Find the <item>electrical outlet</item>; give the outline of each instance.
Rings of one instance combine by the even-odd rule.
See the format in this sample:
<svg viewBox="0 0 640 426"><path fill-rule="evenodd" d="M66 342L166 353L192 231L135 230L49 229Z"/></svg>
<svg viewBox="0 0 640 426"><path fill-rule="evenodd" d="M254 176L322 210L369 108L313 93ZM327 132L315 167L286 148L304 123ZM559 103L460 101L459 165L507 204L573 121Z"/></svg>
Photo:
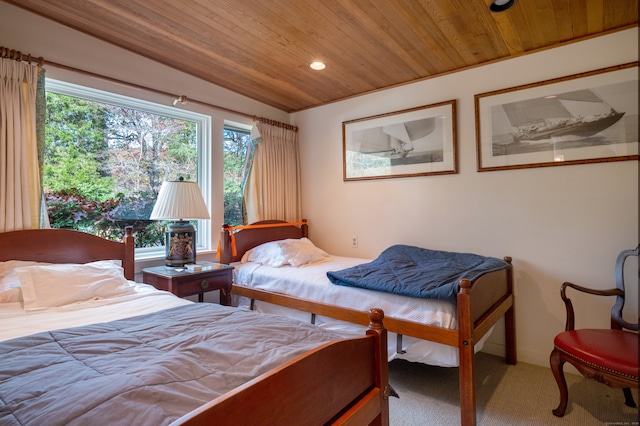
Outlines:
<svg viewBox="0 0 640 426"><path fill-rule="evenodd" d="M357 248L358 246L358 238L357 236L353 236L352 239L352 248Z"/></svg>

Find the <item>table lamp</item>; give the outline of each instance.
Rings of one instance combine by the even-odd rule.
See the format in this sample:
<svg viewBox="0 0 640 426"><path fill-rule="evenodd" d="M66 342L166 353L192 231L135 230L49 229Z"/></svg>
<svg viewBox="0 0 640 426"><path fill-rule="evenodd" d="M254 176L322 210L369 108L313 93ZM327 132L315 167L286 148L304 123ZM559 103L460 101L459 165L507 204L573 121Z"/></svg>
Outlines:
<svg viewBox="0 0 640 426"><path fill-rule="evenodd" d="M185 181L181 176L178 181L165 181L162 185L156 202L149 220L175 220L167 226L166 241L166 253L165 266L180 268L186 264L195 263L196 259L196 234L194 226L190 223L188 219L211 219L200 190L196 182Z"/></svg>

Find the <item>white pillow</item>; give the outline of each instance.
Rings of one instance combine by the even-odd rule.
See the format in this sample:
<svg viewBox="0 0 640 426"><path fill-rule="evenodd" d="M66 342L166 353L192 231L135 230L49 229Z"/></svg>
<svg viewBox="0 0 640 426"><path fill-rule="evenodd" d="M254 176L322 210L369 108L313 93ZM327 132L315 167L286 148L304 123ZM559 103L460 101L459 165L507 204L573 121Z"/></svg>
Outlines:
<svg viewBox="0 0 640 426"><path fill-rule="evenodd" d="M325 259L328 255L327 253L317 247L307 238L303 238L299 239L288 239L280 241L280 246L285 257L290 265L297 267L311 263L317 262Z"/></svg>
<svg viewBox="0 0 640 426"><path fill-rule="evenodd" d="M288 264L287 260L284 255L280 246L279 241L270 242L264 243L250 250L246 254L246 261L253 262L268 266L279 267Z"/></svg>
<svg viewBox="0 0 640 426"><path fill-rule="evenodd" d="M123 268L119 266L119 261L98 261L85 264L59 264L30 266L17 268L16 272L20 281L24 302L24 310L30 310L51 307L61 306L72 303L91 299L104 298L134 293L134 289L130 282L125 279Z"/></svg>
<svg viewBox="0 0 640 426"><path fill-rule="evenodd" d="M268 266L277 267L288 265L296 267L323 260L329 255L314 245L308 238L302 238L300 239L288 239L264 243L246 252L241 261L242 263L253 262Z"/></svg>
<svg viewBox="0 0 640 426"><path fill-rule="evenodd" d="M15 271L16 268L37 265L48 265L48 263L43 263L32 261L9 260L9 261L0 262L0 303L21 302L23 301L22 294L20 287L20 282Z"/></svg>

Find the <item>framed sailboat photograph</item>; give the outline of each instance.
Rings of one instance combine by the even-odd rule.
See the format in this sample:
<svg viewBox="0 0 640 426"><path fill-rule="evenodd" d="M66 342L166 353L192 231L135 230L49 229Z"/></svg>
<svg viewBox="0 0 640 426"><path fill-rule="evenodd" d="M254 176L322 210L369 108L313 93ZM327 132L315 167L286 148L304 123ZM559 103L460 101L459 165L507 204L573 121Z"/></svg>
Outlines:
<svg viewBox="0 0 640 426"><path fill-rule="evenodd" d="M452 174L457 173L456 112L456 101L452 100L435 104L358 119L343 122L343 180L347 181Z"/></svg>
<svg viewBox="0 0 640 426"><path fill-rule="evenodd" d="M485 171L631 160L638 160L638 63L634 62L617 66L521 86L475 95L476 133L478 171Z"/></svg>

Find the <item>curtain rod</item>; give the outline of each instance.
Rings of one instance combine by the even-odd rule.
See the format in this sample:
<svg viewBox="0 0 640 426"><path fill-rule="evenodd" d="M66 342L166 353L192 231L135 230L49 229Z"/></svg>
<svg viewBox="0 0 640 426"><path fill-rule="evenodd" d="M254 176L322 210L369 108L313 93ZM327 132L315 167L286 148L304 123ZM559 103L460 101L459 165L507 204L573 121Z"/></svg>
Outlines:
<svg viewBox="0 0 640 426"><path fill-rule="evenodd" d="M266 118L253 116L254 121L256 121L268 124L272 126L274 126L297 132L299 127L284 123L283 123Z"/></svg>
<svg viewBox="0 0 640 426"><path fill-rule="evenodd" d="M131 87L174 98L174 106L178 103L185 104L189 102L198 105L238 115L258 121L298 132L298 128L292 125L265 118L226 108L201 101L195 100L182 95L178 96L170 93L124 81L87 71L38 58L45 64L58 68L104 80L120 85Z"/></svg>
<svg viewBox="0 0 640 426"><path fill-rule="evenodd" d="M9 49L2 46L0 46L0 57L18 61L25 61L29 63L33 61L37 61L38 66L42 67L45 60L41 57L36 58L31 56L31 54L24 54L19 51L13 49Z"/></svg>

